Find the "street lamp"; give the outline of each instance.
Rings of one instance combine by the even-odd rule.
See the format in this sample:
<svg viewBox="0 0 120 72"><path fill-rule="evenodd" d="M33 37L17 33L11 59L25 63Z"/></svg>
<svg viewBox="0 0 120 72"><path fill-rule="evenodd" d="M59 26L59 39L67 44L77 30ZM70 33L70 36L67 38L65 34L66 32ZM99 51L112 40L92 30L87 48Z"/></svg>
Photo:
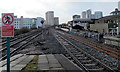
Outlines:
<svg viewBox="0 0 120 72"><path fill-rule="evenodd" d="M119 15L117 18L117 27L118 25L117 30L117 34L119 37L120 26L119 19Z"/></svg>

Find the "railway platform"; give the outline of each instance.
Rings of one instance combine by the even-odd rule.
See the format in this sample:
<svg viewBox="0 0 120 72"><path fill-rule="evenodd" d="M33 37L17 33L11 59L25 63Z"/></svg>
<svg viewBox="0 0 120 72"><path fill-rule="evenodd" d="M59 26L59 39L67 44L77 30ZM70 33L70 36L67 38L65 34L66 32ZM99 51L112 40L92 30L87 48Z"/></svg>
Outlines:
<svg viewBox="0 0 120 72"><path fill-rule="evenodd" d="M78 71L83 70L71 61L66 58L66 57L61 54L52 54L36 55L29 55L23 54L19 54L17 55L16 55L12 57L11 57L10 61L11 61L10 65L11 64L10 66L11 72L20 72L29 71L27 70L32 71L57 71L55 70L60 71L67 70L69 71L74 70ZM6 72L6 66L7 68L6 64L6 60L2 61L1 60L0 67L2 68L2 72Z"/></svg>
<svg viewBox="0 0 120 72"><path fill-rule="evenodd" d="M104 37L105 39L105 44L113 45L116 46L120 47L120 38L114 37L106 37L108 36Z"/></svg>

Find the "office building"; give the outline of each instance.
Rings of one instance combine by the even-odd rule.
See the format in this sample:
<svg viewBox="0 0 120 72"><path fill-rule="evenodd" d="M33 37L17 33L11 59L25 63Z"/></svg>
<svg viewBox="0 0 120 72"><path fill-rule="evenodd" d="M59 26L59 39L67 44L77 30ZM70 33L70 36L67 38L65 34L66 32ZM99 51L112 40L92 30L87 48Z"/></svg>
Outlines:
<svg viewBox="0 0 120 72"><path fill-rule="evenodd" d="M85 19L86 17L86 11L83 11L82 14L82 18Z"/></svg>
<svg viewBox="0 0 120 72"><path fill-rule="evenodd" d="M91 19L91 9L90 9L88 11L87 9L86 15L87 13L87 18Z"/></svg>
<svg viewBox="0 0 120 72"><path fill-rule="evenodd" d="M54 25L59 25L59 17L54 17Z"/></svg>
<svg viewBox="0 0 120 72"><path fill-rule="evenodd" d="M51 26L54 25L54 11L50 11L46 12L46 24Z"/></svg>
<svg viewBox="0 0 120 72"><path fill-rule="evenodd" d="M95 19L95 14L91 14L91 19Z"/></svg>
<svg viewBox="0 0 120 72"><path fill-rule="evenodd" d="M118 9L120 12L120 0L118 3Z"/></svg>
<svg viewBox="0 0 120 72"><path fill-rule="evenodd" d="M37 28L42 27L41 21L44 20L44 19L40 17L34 18L23 18L23 16L20 17L22 18L17 18L17 16L15 16L14 19L14 28L16 29L20 29L24 27L27 28L31 29L29 28Z"/></svg>
<svg viewBox="0 0 120 72"><path fill-rule="evenodd" d="M15 17L14 20L14 28L16 29L20 29L21 27L21 18L19 18Z"/></svg>
<svg viewBox="0 0 120 72"><path fill-rule="evenodd" d="M100 11L96 11L95 14L95 19L97 19L103 17L103 13Z"/></svg>
<svg viewBox="0 0 120 72"><path fill-rule="evenodd" d="M30 28L28 29L32 28L33 24L32 23L32 18L24 18L23 21L23 26L26 28Z"/></svg>
<svg viewBox="0 0 120 72"><path fill-rule="evenodd" d="M17 16L14 16L14 28L16 29L20 29L24 27L23 22L23 16L20 17L22 18L17 18Z"/></svg>

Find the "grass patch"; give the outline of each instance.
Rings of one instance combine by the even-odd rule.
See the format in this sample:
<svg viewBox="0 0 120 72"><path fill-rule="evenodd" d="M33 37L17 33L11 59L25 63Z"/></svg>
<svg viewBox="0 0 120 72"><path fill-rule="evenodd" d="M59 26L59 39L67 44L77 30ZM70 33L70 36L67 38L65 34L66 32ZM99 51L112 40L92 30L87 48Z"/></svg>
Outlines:
<svg viewBox="0 0 120 72"><path fill-rule="evenodd" d="M24 69L22 71L32 70L37 71L38 65L37 67L38 63L38 60L39 56L34 56L33 60L29 63L28 63Z"/></svg>

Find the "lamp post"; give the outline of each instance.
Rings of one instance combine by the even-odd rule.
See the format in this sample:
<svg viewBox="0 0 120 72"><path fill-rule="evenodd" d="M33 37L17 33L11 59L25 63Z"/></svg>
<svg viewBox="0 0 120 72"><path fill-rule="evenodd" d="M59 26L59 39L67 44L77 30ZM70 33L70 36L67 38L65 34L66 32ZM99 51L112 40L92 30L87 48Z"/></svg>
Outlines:
<svg viewBox="0 0 120 72"><path fill-rule="evenodd" d="M117 18L117 26L118 24L117 31L117 35L119 35L119 25L118 16Z"/></svg>

